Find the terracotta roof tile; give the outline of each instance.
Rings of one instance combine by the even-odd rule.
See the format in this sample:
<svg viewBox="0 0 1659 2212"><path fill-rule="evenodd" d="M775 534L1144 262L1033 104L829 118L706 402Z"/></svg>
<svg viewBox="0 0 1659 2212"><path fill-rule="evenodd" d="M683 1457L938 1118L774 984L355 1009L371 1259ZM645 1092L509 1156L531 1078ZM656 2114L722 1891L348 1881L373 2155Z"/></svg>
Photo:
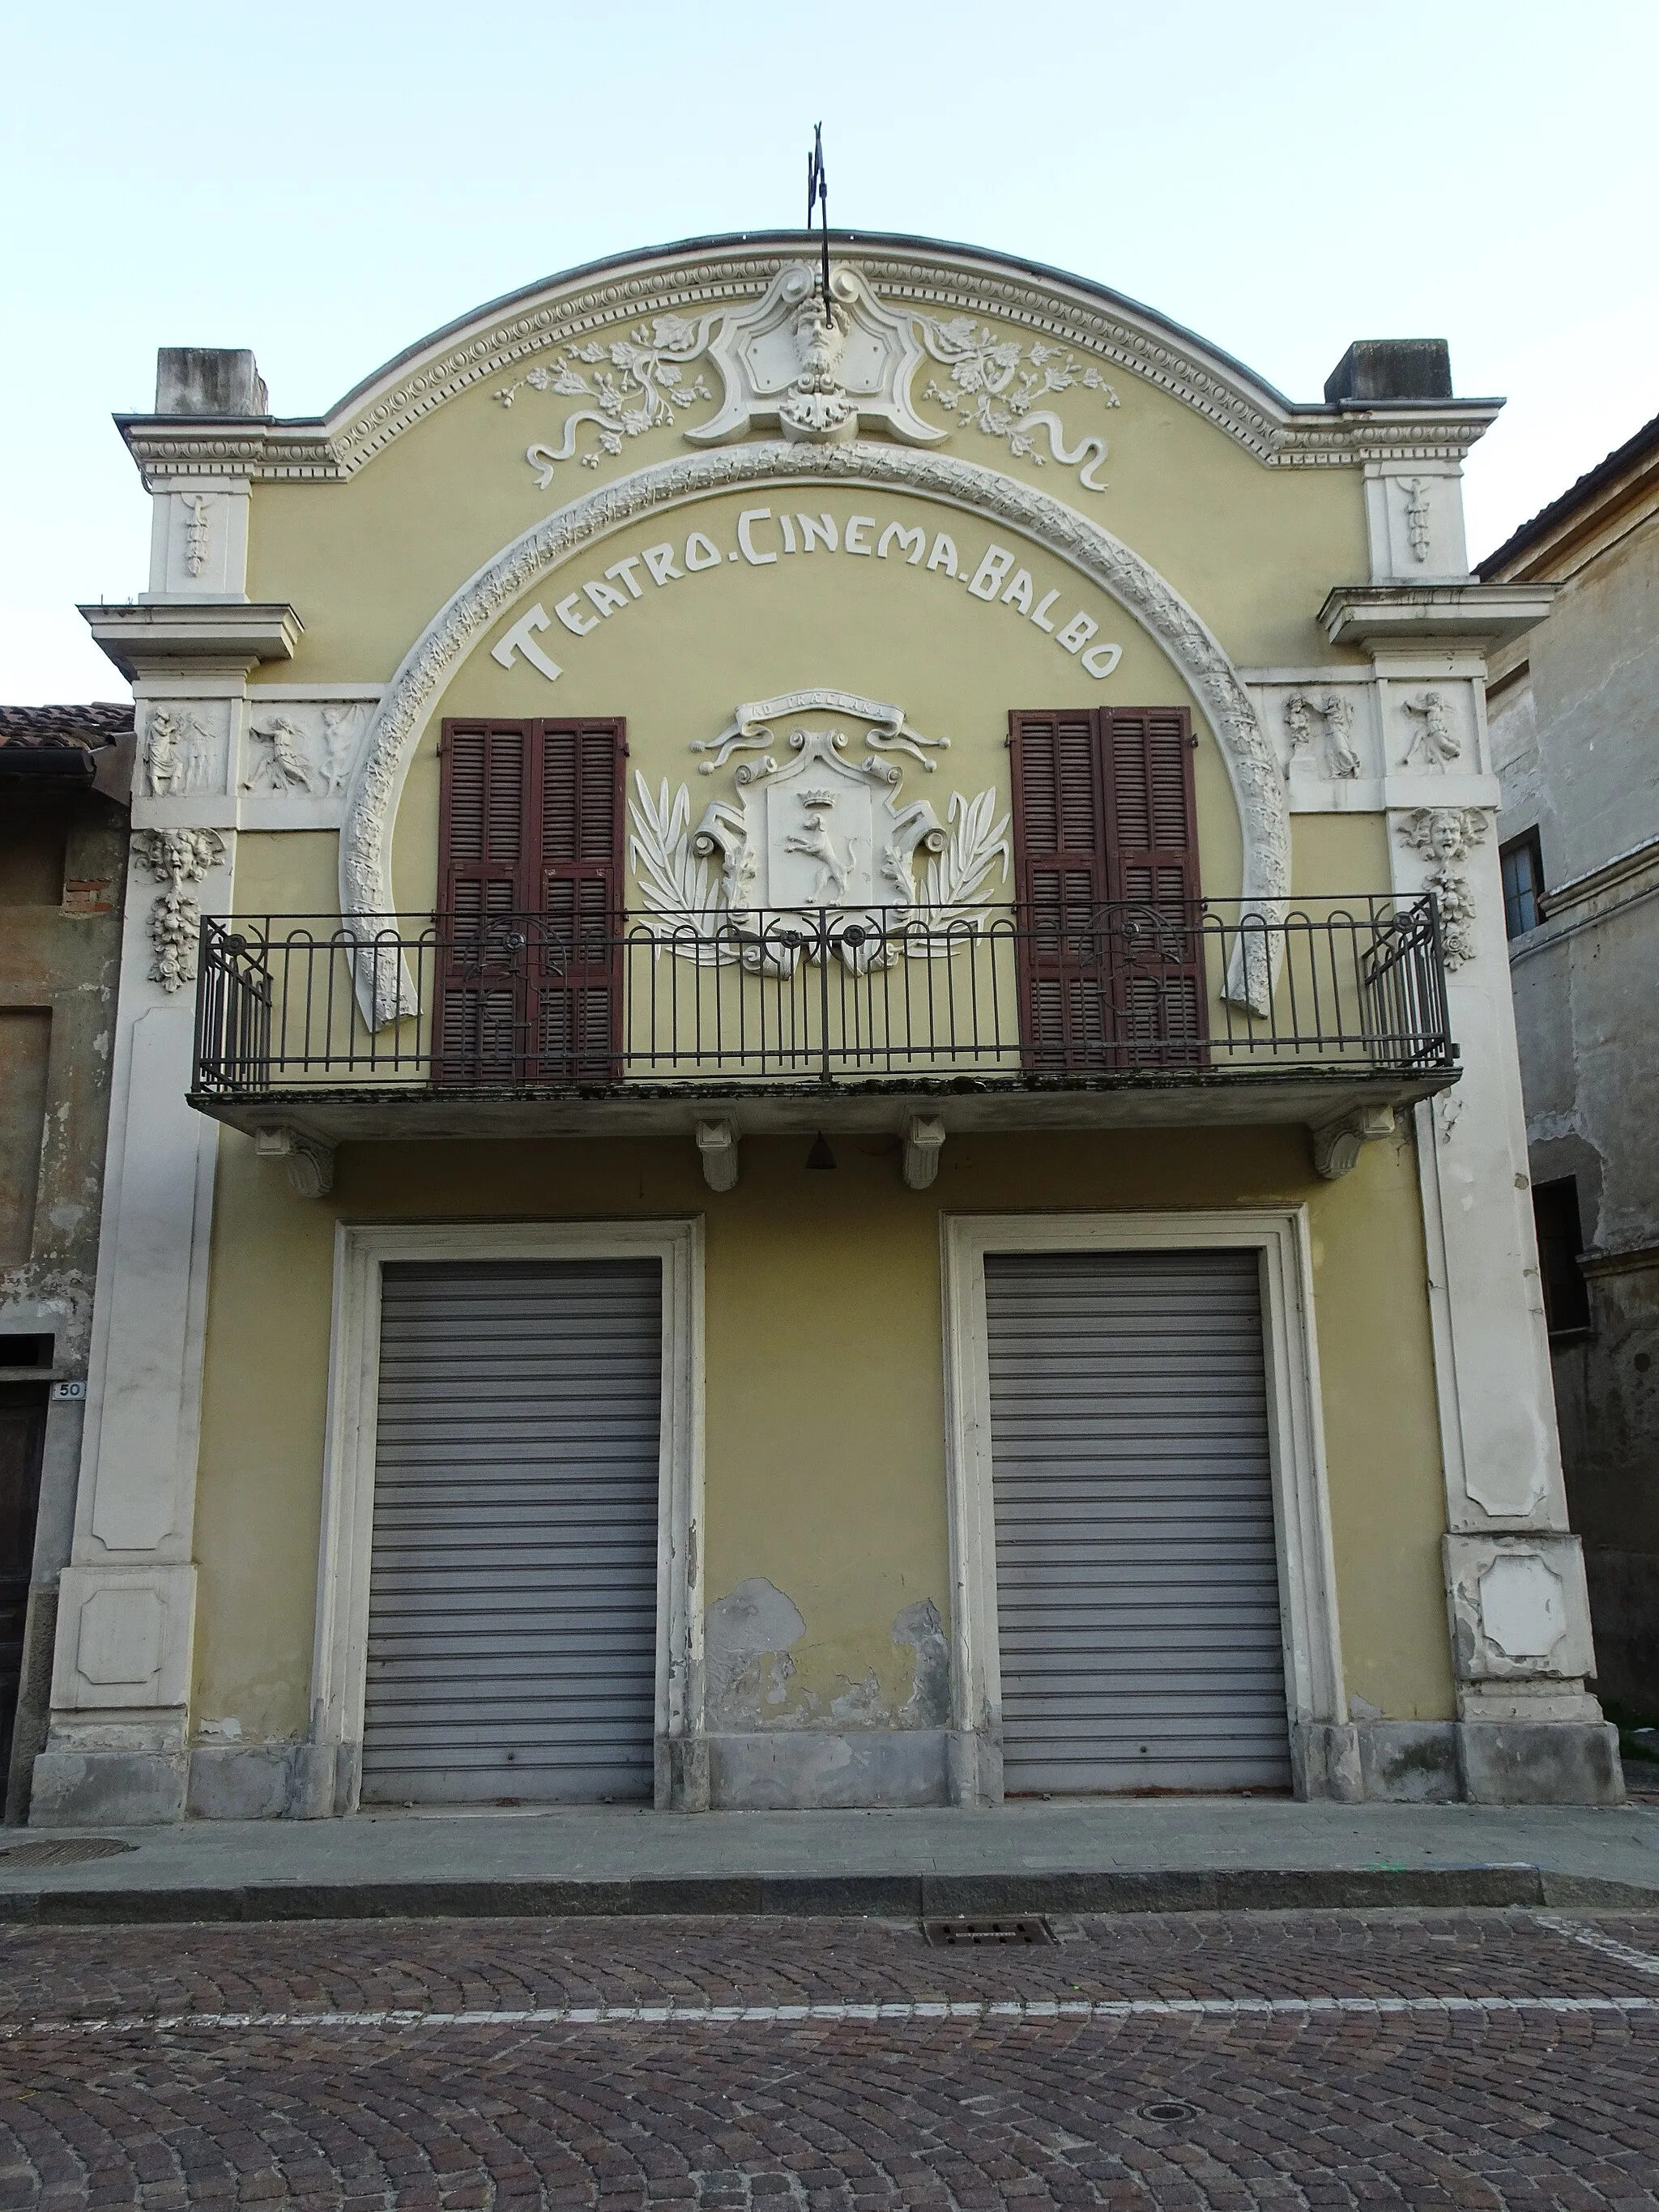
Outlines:
<svg viewBox="0 0 1659 2212"><path fill-rule="evenodd" d="M83 704L0 707L0 744L39 748L53 748L76 745L93 750L113 744L134 732L134 708L131 702L100 702Z"/></svg>

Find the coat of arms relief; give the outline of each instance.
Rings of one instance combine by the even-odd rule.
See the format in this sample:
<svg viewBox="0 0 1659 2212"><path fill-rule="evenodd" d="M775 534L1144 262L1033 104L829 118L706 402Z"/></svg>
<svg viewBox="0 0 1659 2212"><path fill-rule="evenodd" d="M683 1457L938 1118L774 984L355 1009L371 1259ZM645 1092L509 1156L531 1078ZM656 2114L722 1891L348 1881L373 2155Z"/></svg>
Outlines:
<svg viewBox="0 0 1659 2212"><path fill-rule="evenodd" d="M523 389L586 402L566 415L557 442L533 442L525 454L543 489L572 458L590 469L622 453L624 441L677 422L687 409L714 396L701 364L719 376L721 397L712 417L684 431L692 444L720 445L766 428L799 442L836 442L880 431L910 446L934 446L965 427L1003 441L1010 453L1042 465L1048 453L1092 493L1108 489L1095 473L1108 456L1106 439L1092 434L1073 442L1060 416L1038 403L1075 388L1098 392L1107 408L1120 403L1099 369L1059 344L1010 337L965 314L943 318L886 304L857 270L836 269L825 297L812 267L802 261L782 268L758 302L714 309L695 319L663 313L613 341L567 344L555 366L536 365L494 395L509 407ZM938 369L919 397L939 404L948 419L931 422L920 412L914 379L930 362Z"/></svg>
<svg viewBox="0 0 1659 2212"><path fill-rule="evenodd" d="M898 751L909 754L931 773L949 739L925 736L909 725L901 707L821 688L740 706L725 731L695 744L701 775L716 775L738 753L731 796L711 800L693 828L689 787L671 796L665 778L656 795L635 772L629 860L640 889L643 926L665 950L706 966L738 963L757 972L792 974L800 963L834 958L857 973L908 957L946 957L979 931L1010 870L1009 816L998 814L994 786L970 799L954 793L943 823L927 799L903 800ZM773 725L811 715L787 731L781 744Z"/></svg>

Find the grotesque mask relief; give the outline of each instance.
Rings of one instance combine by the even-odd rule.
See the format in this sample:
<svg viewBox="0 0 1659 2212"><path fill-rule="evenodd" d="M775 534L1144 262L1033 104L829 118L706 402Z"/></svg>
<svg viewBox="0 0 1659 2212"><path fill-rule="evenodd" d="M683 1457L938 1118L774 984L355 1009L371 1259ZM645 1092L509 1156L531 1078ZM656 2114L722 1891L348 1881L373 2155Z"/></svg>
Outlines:
<svg viewBox="0 0 1659 2212"><path fill-rule="evenodd" d="M1438 906L1443 954L1448 970L1459 969L1475 957L1478 906L1465 863L1486 835L1487 817L1477 808L1426 808L1412 811L1398 823L1399 834L1428 864L1425 886L1435 893Z"/></svg>

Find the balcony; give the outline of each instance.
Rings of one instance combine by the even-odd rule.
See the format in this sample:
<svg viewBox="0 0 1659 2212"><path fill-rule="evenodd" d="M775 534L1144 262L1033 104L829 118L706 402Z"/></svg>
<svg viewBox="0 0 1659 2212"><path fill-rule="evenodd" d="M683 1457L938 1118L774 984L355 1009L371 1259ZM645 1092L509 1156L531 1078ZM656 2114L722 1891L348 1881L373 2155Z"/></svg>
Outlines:
<svg viewBox="0 0 1659 2212"><path fill-rule="evenodd" d="M952 1132L1301 1121L1319 1133L1380 1119L1455 1080L1435 902L1364 895L1299 901L1279 912L1209 899L1193 906L1095 905L1066 910L987 906L943 916L897 908L572 917L550 914L387 916L350 927L334 916L248 916L203 924L192 1104L253 1134L286 1131L312 1146L396 1138L681 1133L727 1121L732 1134L901 1128L919 1115Z"/></svg>

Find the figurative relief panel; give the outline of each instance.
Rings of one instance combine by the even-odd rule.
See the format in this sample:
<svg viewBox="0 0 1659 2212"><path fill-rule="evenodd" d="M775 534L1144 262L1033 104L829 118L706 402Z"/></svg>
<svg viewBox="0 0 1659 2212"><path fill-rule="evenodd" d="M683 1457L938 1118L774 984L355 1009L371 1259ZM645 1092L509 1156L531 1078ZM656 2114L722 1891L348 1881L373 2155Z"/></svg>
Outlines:
<svg viewBox="0 0 1659 2212"><path fill-rule="evenodd" d="M1348 687L1332 687L1322 690L1300 690L1290 693L1283 702L1283 726L1289 748L1289 768L1293 770L1299 763L1317 771L1345 781L1360 776L1363 763L1355 738L1356 708Z"/></svg>
<svg viewBox="0 0 1659 2212"><path fill-rule="evenodd" d="M204 701L152 705L145 720L143 768L146 794L154 799L223 793L228 744L229 707L222 702Z"/></svg>
<svg viewBox="0 0 1659 2212"><path fill-rule="evenodd" d="M249 817L256 821L270 813L283 823L294 817L330 825L339 820L343 799L373 709L370 701L283 700L265 705L255 695L242 744L239 790L245 802L259 802Z"/></svg>
<svg viewBox="0 0 1659 2212"><path fill-rule="evenodd" d="M1462 759L1464 750L1462 740L1454 725L1449 696L1437 690L1428 690L1414 697L1403 697L1400 703L1409 734L1399 763L1403 768L1447 769Z"/></svg>
<svg viewBox="0 0 1659 2212"><path fill-rule="evenodd" d="M1288 672L1279 681L1251 687L1264 726L1272 733L1295 811L1339 811L1381 804L1409 805L1402 783L1423 787L1425 799L1443 787L1452 799L1465 800L1476 794L1469 780L1480 775L1480 750L1474 686L1466 678L1354 680L1309 671L1294 681Z"/></svg>

